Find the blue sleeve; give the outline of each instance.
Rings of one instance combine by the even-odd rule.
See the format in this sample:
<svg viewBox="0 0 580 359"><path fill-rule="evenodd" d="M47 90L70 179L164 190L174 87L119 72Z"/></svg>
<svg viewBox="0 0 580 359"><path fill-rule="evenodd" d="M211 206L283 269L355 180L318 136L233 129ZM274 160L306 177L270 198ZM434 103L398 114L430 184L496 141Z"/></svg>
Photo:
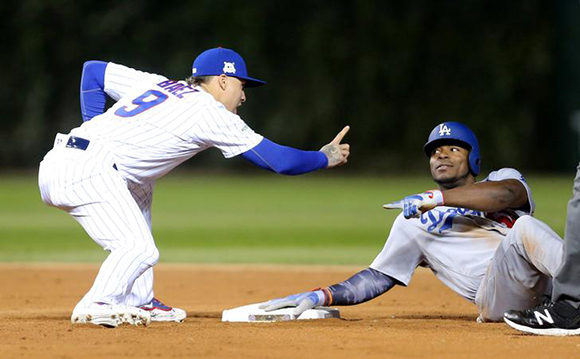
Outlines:
<svg viewBox="0 0 580 359"><path fill-rule="evenodd" d="M371 268L367 268L351 277L347 280L337 284L328 287L327 289L331 294L331 303L326 305L353 305L365 302L378 296L386 292L399 282L393 278L383 273Z"/></svg>
<svg viewBox="0 0 580 359"><path fill-rule="evenodd" d="M81 112L83 121L87 121L94 117L103 113L106 105L106 95L104 91L105 71L107 66L107 62L97 61L86 61L83 66L80 89L80 96Z"/></svg>
<svg viewBox="0 0 580 359"><path fill-rule="evenodd" d="M304 151L277 144L263 137L263 140L255 147L241 154L243 158L256 165L267 170L281 174L290 175L298 175L314 171L322 168L326 168L329 163L325 154L319 151Z"/></svg>

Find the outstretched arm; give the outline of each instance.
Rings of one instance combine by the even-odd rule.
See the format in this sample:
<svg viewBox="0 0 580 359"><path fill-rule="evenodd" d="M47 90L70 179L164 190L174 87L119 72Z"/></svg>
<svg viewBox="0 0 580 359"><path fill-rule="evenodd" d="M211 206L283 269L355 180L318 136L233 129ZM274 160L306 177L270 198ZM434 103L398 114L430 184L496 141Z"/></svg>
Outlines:
<svg viewBox="0 0 580 359"><path fill-rule="evenodd" d="M371 268L367 268L349 278L348 280L332 285L325 289L329 292L331 299L326 305L353 305L362 303L372 299L390 290L398 281L391 277L381 272Z"/></svg>
<svg viewBox="0 0 580 359"><path fill-rule="evenodd" d="M281 174L290 175L298 175L314 171L323 168L329 168L345 164L349 155L349 145L340 143L342 139L349 129L347 125L335 138L333 141L326 145L319 151L305 151L277 144L265 138L255 147L241 154L243 158L256 165L267 170Z"/></svg>
<svg viewBox="0 0 580 359"><path fill-rule="evenodd" d="M328 165L328 161L325 155L319 151L304 151L277 144L263 137L263 140L255 147L241 154L242 158L262 168L276 173L288 175L298 175L314 171L319 169L324 168Z"/></svg>
<svg viewBox="0 0 580 359"><path fill-rule="evenodd" d="M528 195L523 183L515 179L507 179L499 181L491 181L476 183L454 188L446 191L434 190L419 194L408 196L402 200L386 204L382 207L386 209L402 209L405 218L418 218L421 214L434 208L442 205L454 207L466 208L479 211L490 212L500 211L506 209L519 209L525 207L528 203Z"/></svg>
<svg viewBox="0 0 580 359"><path fill-rule="evenodd" d="M371 268L367 268L344 281L326 288L314 290L310 292L296 294L283 298L275 299L261 305L260 308L270 311L286 307L296 307L294 314L298 316L307 310L317 306L326 305L353 305L362 303L374 298L390 290L394 285L398 283L395 279L383 273Z"/></svg>
<svg viewBox="0 0 580 359"><path fill-rule="evenodd" d="M83 121L88 121L94 117L103 113L106 105L106 95L104 90L105 86L105 74L107 63L100 61L86 61L83 66L80 89L80 96L81 112Z"/></svg>
<svg viewBox="0 0 580 359"><path fill-rule="evenodd" d="M528 202L528 196L524 185L519 181L515 179L507 179L499 181L490 181L477 183L448 190L443 192L444 200L446 206L466 208L480 211L493 212L510 208L517 209L524 207Z"/></svg>

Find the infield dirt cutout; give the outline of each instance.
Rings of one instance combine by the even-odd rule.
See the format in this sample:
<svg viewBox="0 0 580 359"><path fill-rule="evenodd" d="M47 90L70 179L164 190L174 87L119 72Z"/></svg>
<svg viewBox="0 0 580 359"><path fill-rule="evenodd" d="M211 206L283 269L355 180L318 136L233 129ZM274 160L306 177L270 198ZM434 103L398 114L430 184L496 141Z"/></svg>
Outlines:
<svg viewBox="0 0 580 359"><path fill-rule="evenodd" d="M224 323L220 321L222 310L303 291L341 281L365 267L280 266L242 265L157 265L155 272L155 295L167 304L185 309L189 314L184 323L153 323L148 327L123 326L113 330L92 325L72 325L69 319L73 307L90 286L98 270L98 265L46 264L0 264L0 276L2 280L0 319L0 358L326 358L509 358L580 358L580 337L539 337L516 332L502 323L476 324L476 308L437 281L428 270L419 269L408 288L398 287L370 302L350 307L339 307L343 319L265 323Z"/></svg>

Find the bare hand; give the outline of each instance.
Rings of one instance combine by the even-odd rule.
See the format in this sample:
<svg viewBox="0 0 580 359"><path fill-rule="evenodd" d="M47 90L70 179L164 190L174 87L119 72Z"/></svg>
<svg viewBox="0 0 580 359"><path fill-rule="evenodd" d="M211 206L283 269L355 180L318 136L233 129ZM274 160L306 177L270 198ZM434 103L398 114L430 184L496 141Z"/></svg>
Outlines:
<svg viewBox="0 0 580 359"><path fill-rule="evenodd" d="M328 163L327 168L330 168L346 164L347 163L347 159L350 153L350 144L342 144L340 143L350 128L350 126L345 126L332 141L328 144L322 147L320 151L324 153L328 159Z"/></svg>

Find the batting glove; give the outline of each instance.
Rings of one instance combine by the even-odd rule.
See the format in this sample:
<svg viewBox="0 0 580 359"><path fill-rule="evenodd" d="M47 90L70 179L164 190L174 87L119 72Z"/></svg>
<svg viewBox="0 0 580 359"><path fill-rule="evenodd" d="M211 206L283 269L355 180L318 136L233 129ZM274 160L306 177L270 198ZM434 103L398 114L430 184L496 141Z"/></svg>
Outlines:
<svg viewBox="0 0 580 359"><path fill-rule="evenodd" d="M444 198L443 193L439 190L433 190L420 194L410 195L401 200L383 205L383 208L388 209L402 209L404 217L408 219L411 218L419 218L421 214L430 210L436 207L444 204Z"/></svg>
<svg viewBox="0 0 580 359"><path fill-rule="evenodd" d="M290 295L286 297L271 300L259 306L260 309L263 309L267 312L288 307L296 307L293 314L297 316L301 315L305 311L324 304L326 299L324 292L321 290L316 290L314 291Z"/></svg>

